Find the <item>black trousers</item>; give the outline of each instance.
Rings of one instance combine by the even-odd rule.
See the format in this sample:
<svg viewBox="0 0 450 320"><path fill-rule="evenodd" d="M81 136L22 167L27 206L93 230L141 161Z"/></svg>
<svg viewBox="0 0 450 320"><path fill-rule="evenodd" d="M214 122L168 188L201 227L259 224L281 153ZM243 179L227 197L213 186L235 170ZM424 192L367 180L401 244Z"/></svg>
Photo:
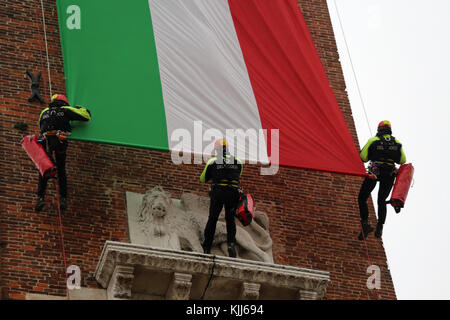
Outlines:
<svg viewBox="0 0 450 320"><path fill-rule="evenodd" d="M214 236L218 219L223 207L225 207L225 216L227 232L227 240L228 244L237 242L235 238L236 233L235 214L239 199L239 193L237 188L223 187L217 186L211 191L211 195L209 215L207 223L204 232L205 239L204 242L204 247L211 248L214 238Z"/></svg>
<svg viewBox="0 0 450 320"><path fill-rule="evenodd" d="M57 169L57 173L59 189L60 197L66 198L67 194L67 185L66 170L65 166L66 162L66 152L68 144L66 140L61 141L55 136L48 136L47 139L42 141L42 144L52 162L54 163ZM47 186L48 180L50 178L44 178L40 173L39 175L38 188L37 193L39 197L44 197ZM56 155L53 159L53 152Z"/></svg>
<svg viewBox="0 0 450 320"><path fill-rule="evenodd" d="M369 178L365 178L363 182L359 193L358 200L359 207L361 220L367 220L369 213L368 208L367 201L371 193L375 187L377 182L380 182L377 201L378 211L378 223L385 224L387 209L386 200L390 193L393 186L395 179L395 177L390 169L385 171L381 171L379 175L377 180L373 180Z"/></svg>

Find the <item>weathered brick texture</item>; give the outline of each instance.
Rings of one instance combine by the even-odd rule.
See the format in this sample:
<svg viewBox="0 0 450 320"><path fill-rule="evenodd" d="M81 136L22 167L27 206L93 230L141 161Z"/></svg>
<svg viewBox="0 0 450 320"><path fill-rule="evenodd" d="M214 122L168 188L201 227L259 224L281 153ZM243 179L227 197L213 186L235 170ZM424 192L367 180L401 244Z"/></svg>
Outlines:
<svg viewBox="0 0 450 320"><path fill-rule="evenodd" d="M0 182L0 242L7 244L1 253L0 272L3 299L23 299L27 292L65 295L64 267L61 250L54 182L49 183L46 209L39 214L32 209L36 198L37 171L19 144L23 135L37 132L37 118L44 106L26 101L30 94L30 83L25 73L26 69L42 72L43 96L48 101L48 80L39 1L2 0L0 4L0 159L1 163ZM329 299L373 299L377 296L366 287L368 261L364 244L356 239L360 228L357 204L357 196L362 178L293 168L281 168L276 176L259 176L259 166L246 165L244 172L243 188L255 195L258 208L269 214L275 263L330 271L332 280L325 297ZM64 233L68 264L79 265L82 271L82 286L97 287L92 277L105 240L129 241L125 197L125 191L141 192L156 185L161 185L178 198L184 190L206 196L208 187L197 182L203 165L173 165L167 152L88 142L70 141L67 163L69 188L68 205L70 209L63 214ZM357 137L327 6L326 0L298 0L317 49L349 128L357 145ZM55 1L45 0L45 8L53 92L66 92ZM395 293L381 240L370 237L367 244L372 262L382 268L382 288L379 295L383 299L396 299ZM27 122L30 128L24 133L12 128L17 121ZM372 224L376 224L373 205L369 205Z"/></svg>

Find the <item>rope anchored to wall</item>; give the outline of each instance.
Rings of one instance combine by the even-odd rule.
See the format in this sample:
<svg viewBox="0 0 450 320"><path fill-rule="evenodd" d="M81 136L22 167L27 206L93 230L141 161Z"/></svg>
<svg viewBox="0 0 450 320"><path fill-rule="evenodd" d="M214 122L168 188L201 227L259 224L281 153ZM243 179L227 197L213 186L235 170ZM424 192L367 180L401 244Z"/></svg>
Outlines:
<svg viewBox="0 0 450 320"><path fill-rule="evenodd" d="M56 191L57 197L58 221L60 234L61 243L61 247L64 264L64 268L65 282L67 298L70 300L70 295L69 290L67 287L67 267L65 247L64 240L64 236L62 218L61 210L60 205L59 188L57 180L55 180ZM49 91L45 93L48 94L50 98L52 94L51 78L49 57L47 36L46 29L45 14L43 0L40 0L41 13L42 17L42 28L43 30L45 47L47 64L48 84ZM36 23L38 23L37 14L37 7L36 10ZM43 68L42 56L41 52L41 67ZM44 87L44 88L46 92L46 87ZM45 80L44 83L45 86Z"/></svg>
<svg viewBox="0 0 450 320"><path fill-rule="evenodd" d="M368 125L370 134L371 134L370 126L364 102L356 75L355 69L351 57L349 49L343 28L341 20L337 6L336 1L334 0L335 5L341 30L344 36L344 40L345 44L350 60L351 67L355 78L359 95L364 112L367 124ZM367 243L366 238L364 235L364 229L361 221L361 232L363 237L366 254L368 261L369 265L372 266L372 260L371 260ZM314 27L314 21L316 20L314 16L314 11L311 5L310 0L307 1L308 9L310 12ZM379 301L380 297L377 289L375 289L376 295ZM316 45L320 49L322 57L324 57L321 47Z"/></svg>
<svg viewBox="0 0 450 320"><path fill-rule="evenodd" d="M339 23L341 31L342 32L345 45L349 59L351 67L356 84L357 89L361 103L364 113L366 121L370 134L372 135L368 118L367 112L365 106L364 100L362 96L354 65L351 56L349 48L345 34L341 18L336 1L334 0L334 3ZM361 234L363 238L366 254L368 260L369 266L373 265L371 260L364 230L363 225L361 221ZM380 300L380 296L377 288L375 291L378 300Z"/></svg>

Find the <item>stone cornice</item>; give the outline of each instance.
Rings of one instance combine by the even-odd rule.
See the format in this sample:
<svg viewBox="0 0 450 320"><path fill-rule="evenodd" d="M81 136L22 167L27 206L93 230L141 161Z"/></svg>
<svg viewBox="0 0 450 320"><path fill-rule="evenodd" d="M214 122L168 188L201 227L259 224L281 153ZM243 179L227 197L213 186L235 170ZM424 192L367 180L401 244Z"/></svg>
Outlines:
<svg viewBox="0 0 450 320"><path fill-rule="evenodd" d="M239 281L243 283L254 283L272 287L292 289L297 290L300 299L307 297L317 299L322 299L330 279L328 272L247 260L218 256L209 255L200 253L148 247L148 246L117 242L107 241L103 249L95 274L95 278L102 287L107 288L118 266L142 267L148 270L160 271L180 274L203 275L210 275L212 270L214 277Z"/></svg>

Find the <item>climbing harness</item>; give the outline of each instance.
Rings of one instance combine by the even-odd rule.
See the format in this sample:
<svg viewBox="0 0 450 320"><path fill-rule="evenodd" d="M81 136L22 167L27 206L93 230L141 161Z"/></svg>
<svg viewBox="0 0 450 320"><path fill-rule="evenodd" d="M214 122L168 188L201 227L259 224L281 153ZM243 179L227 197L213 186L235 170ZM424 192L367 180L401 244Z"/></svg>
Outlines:
<svg viewBox="0 0 450 320"><path fill-rule="evenodd" d="M67 132L60 130L50 130L52 131L48 131L41 134L42 138L45 139L48 137L46 136L56 136L60 141L68 139L66 138L71 135L71 132Z"/></svg>
<svg viewBox="0 0 450 320"><path fill-rule="evenodd" d="M377 163L371 161L367 169L368 174L370 179L377 180L380 173L380 169Z"/></svg>

